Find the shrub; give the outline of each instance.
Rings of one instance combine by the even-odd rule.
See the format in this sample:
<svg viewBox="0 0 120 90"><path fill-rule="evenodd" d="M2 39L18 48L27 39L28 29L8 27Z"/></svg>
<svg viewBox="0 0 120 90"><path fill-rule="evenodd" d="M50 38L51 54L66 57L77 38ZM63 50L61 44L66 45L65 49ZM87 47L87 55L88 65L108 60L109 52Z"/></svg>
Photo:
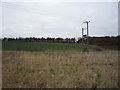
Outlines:
<svg viewBox="0 0 120 90"><path fill-rule="evenodd" d="M87 46L83 46L82 51L83 52L88 52L88 47Z"/></svg>
<svg viewBox="0 0 120 90"><path fill-rule="evenodd" d="M23 50L21 49L23 48L19 46L18 45L16 49L19 51Z"/></svg>

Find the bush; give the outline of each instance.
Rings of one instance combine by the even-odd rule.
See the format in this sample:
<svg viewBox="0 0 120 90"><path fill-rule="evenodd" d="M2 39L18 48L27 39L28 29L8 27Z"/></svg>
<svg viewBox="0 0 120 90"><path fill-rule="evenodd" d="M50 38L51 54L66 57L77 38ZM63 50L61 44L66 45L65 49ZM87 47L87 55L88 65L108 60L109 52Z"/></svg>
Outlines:
<svg viewBox="0 0 120 90"><path fill-rule="evenodd" d="M23 49L19 46L18 45L16 49L19 51L21 51Z"/></svg>
<svg viewBox="0 0 120 90"><path fill-rule="evenodd" d="M82 51L83 52L88 52L88 47L87 46L83 46Z"/></svg>
<svg viewBox="0 0 120 90"><path fill-rule="evenodd" d="M94 48L95 51L102 51L102 49L98 48Z"/></svg>

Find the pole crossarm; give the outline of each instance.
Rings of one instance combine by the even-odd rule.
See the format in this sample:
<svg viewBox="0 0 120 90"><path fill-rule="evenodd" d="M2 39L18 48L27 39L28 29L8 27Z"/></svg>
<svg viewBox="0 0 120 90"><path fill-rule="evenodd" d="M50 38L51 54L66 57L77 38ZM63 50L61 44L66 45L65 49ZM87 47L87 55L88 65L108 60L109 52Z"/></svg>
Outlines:
<svg viewBox="0 0 120 90"><path fill-rule="evenodd" d="M86 22L82 22L85 23L89 23L91 21L84 21Z"/></svg>

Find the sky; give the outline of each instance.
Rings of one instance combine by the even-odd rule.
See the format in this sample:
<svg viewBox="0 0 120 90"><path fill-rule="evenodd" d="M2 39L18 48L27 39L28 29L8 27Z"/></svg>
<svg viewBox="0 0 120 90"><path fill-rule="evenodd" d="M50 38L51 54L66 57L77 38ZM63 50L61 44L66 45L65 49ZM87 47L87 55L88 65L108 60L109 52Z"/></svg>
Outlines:
<svg viewBox="0 0 120 90"><path fill-rule="evenodd" d="M2 23L0 23L0 26L2 26L2 34L0 37L56 37L54 38L58 37L67 38L67 37L71 38L75 37L76 38L81 37L81 28L86 28L86 24L82 22L88 20L92 21L89 24L89 36L117 36L118 34L118 3L116 2L2 2L2 4L0 4L0 10L2 7Z"/></svg>

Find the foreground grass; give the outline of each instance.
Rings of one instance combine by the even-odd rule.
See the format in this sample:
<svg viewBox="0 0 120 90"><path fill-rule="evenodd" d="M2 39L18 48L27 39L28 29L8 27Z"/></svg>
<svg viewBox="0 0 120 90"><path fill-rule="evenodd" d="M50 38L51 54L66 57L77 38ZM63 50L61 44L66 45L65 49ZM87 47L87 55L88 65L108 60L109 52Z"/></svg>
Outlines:
<svg viewBox="0 0 120 90"><path fill-rule="evenodd" d="M113 51L91 52L68 51L46 51L38 52L14 51L3 51L3 84L3 88L51 88L117 88L118 86L118 68L117 64L118 60L118 55L117 51Z"/></svg>
<svg viewBox="0 0 120 90"><path fill-rule="evenodd" d="M2 51L0 51L0 89L2 89Z"/></svg>

